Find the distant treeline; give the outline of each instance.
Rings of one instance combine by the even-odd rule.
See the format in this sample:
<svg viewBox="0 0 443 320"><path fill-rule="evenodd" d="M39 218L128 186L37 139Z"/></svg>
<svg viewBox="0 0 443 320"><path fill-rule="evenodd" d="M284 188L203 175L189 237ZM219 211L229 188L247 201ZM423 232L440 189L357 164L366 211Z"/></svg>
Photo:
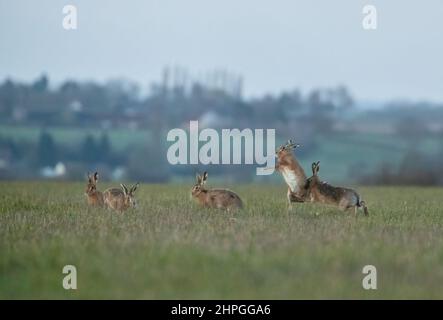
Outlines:
<svg viewBox="0 0 443 320"><path fill-rule="evenodd" d="M331 155L324 153L325 146L332 145L338 136L363 136L374 137L367 146L375 152L383 153L387 149L400 149L401 156L398 160L385 163L382 156L372 166L371 172L353 169L361 167L361 161L353 161L351 151L343 150L343 165L348 166L348 176L343 178L357 183L382 184L443 184L443 172L440 159L443 153L443 145L434 142L443 140L443 105L424 102L389 102L375 109L361 109L345 86L314 89L306 93L296 90L249 99L243 99L239 85L229 90L199 82L183 84L179 82L163 81L152 84L148 94L142 94L138 85L127 81L113 81L103 84L88 82L67 81L57 86L51 86L48 77L43 75L31 83L18 83L6 78L0 85L0 127L41 127L38 138L33 140L17 139L11 134L0 135L0 179L41 178L41 168L52 167L62 161L67 167L65 178L76 179L83 176L85 171L100 168L105 178L121 177L142 181L163 182L193 174L197 167L171 167L165 160L165 133L172 128L188 126L190 120L199 120L200 127L225 128L275 128L280 141L291 137L304 144L303 159L328 161ZM117 129L132 132L144 131L149 132L151 138L139 144L128 144L127 148L116 149L108 134ZM100 136L85 134L78 143L57 143L50 130L55 127L60 128L93 129L102 132ZM248 181L255 179L254 168L238 166L212 166L214 174L228 174L233 180Z"/></svg>

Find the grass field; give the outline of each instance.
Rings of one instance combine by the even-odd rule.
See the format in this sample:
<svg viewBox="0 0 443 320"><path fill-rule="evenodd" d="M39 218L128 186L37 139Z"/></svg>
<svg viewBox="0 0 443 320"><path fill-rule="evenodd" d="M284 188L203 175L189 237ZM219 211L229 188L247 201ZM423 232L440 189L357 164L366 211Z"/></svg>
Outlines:
<svg viewBox="0 0 443 320"><path fill-rule="evenodd" d="M138 193L139 209L122 215L104 210L91 210L85 204L83 184L67 183L3 183L0 188L0 298L90 298L255 299L343 298L443 298L443 189L431 188L358 188L364 196L370 208L371 217L357 216L339 212L332 208L306 204L296 206L295 212L287 213L284 186L237 186L232 188L244 198L247 209L232 216L226 213L201 209L190 201L189 186L172 185L142 185ZM62 267L68 264L77 266L78 290L64 290L62 286ZM376 266L378 277L378 289L366 291L362 287L362 267L369 264Z"/></svg>

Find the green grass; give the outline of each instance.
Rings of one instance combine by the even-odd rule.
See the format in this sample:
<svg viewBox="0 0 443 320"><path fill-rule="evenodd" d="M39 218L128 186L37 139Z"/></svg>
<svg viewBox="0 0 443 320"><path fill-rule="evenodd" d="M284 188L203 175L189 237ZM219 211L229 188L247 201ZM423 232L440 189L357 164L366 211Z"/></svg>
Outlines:
<svg viewBox="0 0 443 320"><path fill-rule="evenodd" d="M102 133L106 131L108 135L113 148L117 151L122 151L129 145L145 145L151 136L149 131L145 130L114 129L108 130L96 129L53 127L44 129L52 135L56 143L63 145L80 145L87 135L91 135L96 138L100 137ZM24 141L33 143L37 143L39 137L42 131L41 127L25 126L0 125L0 137L10 138L16 141Z"/></svg>
<svg viewBox="0 0 443 320"><path fill-rule="evenodd" d="M443 188L358 188L368 203L371 214L368 218L340 212L332 208L310 204L296 205L294 212L287 213L284 185L270 186L231 186L245 201L246 209L233 215L218 211L202 209L190 201L189 186L171 185L142 185L137 195L140 205L139 210L122 214L87 208L83 194L84 187L81 183L0 183L0 298L94 298L247 299L352 298L374 299L379 298L443 298L443 214L442 210ZM362 267L369 264L376 265L378 276L378 290L365 291L362 287ZM77 267L78 289L69 291L62 288L62 267L70 263Z"/></svg>

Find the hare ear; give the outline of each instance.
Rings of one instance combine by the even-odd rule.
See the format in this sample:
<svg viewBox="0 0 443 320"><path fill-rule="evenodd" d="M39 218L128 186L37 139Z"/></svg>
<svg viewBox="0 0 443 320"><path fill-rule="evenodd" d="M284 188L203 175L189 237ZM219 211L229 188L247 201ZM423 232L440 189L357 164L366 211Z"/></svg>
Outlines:
<svg viewBox="0 0 443 320"><path fill-rule="evenodd" d="M94 181L97 182L98 180L98 172L95 172L94 175Z"/></svg>
<svg viewBox="0 0 443 320"><path fill-rule="evenodd" d="M316 173L318 174L320 168L319 165L320 161L319 160L316 164Z"/></svg>
<svg viewBox="0 0 443 320"><path fill-rule="evenodd" d="M316 173L316 167L317 165L314 161L311 166L312 168L312 172L314 176Z"/></svg>
<svg viewBox="0 0 443 320"><path fill-rule="evenodd" d="M136 192L135 191L137 190L139 183L138 182L131 188L130 193Z"/></svg>
<svg viewBox="0 0 443 320"><path fill-rule="evenodd" d="M197 184L201 184L202 179L200 175L197 173L196 176L196 180Z"/></svg>
<svg viewBox="0 0 443 320"><path fill-rule="evenodd" d="M91 176L89 172L87 172L87 177L90 182L91 182L92 178L91 180Z"/></svg>
<svg viewBox="0 0 443 320"><path fill-rule="evenodd" d="M208 175L209 174L205 171L203 174L203 177L202 182L205 183L207 179Z"/></svg>
<svg viewBox="0 0 443 320"><path fill-rule="evenodd" d="M120 184L121 188L122 188L125 195L129 194L128 193L128 190L126 186L124 184Z"/></svg>

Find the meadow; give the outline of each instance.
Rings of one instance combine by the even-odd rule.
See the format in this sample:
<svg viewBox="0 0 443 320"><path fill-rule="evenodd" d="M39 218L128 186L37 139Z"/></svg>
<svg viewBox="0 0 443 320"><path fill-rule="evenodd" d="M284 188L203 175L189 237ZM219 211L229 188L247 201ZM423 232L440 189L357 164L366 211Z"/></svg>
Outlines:
<svg viewBox="0 0 443 320"><path fill-rule="evenodd" d="M142 299L340 299L400 299L443 298L443 188L387 187L357 187L369 205L370 216L347 214L333 208L311 204L299 204L289 213L286 208L284 184L229 186L244 198L245 210L234 213L199 208L190 198L190 185L141 185L137 193L139 209L121 214L101 209L88 208L83 193L85 184L61 182L0 182L0 299L32 298L79 299L105 298ZM69 264L77 266L78 290L65 290L62 286L62 267ZM377 269L377 290L363 290L362 285L362 267L373 264ZM109 184L102 183L99 189L104 190Z"/></svg>

